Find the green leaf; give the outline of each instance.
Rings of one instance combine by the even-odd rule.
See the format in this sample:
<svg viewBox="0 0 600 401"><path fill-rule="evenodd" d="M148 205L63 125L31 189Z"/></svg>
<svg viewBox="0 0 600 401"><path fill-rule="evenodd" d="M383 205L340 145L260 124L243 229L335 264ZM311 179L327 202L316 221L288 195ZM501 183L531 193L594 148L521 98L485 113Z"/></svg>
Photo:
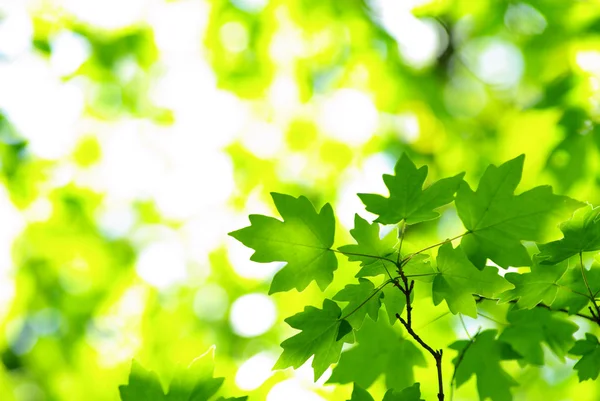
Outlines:
<svg viewBox="0 0 600 401"><path fill-rule="evenodd" d="M552 309L567 309L569 314L575 314L588 305L590 301L586 284L583 278L580 265L576 264L567 270L558 282L558 290L556 298L552 304ZM589 270L585 271L587 282L593 294L597 294L600 290L600 266L598 262L594 262Z"/></svg>
<svg viewBox="0 0 600 401"><path fill-rule="evenodd" d="M214 378L214 347L194 360L187 369L179 371L173 379L166 394L164 393L156 373L145 370L138 362L133 361L128 385L120 385L119 389L122 401L206 401L216 393L223 383L224 378ZM248 397L236 398L242 401Z"/></svg>
<svg viewBox="0 0 600 401"><path fill-rule="evenodd" d="M395 224L404 219L408 225L437 218L440 214L434 210L453 201L455 192L462 181L464 172L453 177L442 179L423 189L428 170L427 165L417 169L414 163L404 153L395 166L395 176L384 174L383 179L391 195L387 198L376 194L357 194L365 205L367 211L379 215L376 221L385 224Z"/></svg>
<svg viewBox="0 0 600 401"><path fill-rule="evenodd" d="M529 266L531 262L528 252L521 241L525 240L536 241L542 240L547 228L551 227L556 219L564 219L581 203L565 196L553 195L551 186L538 186L515 197L514 192L520 182L524 159L524 154L499 166L489 165L481 179L476 192L472 191L468 184L463 183L459 189L456 198L456 204L458 215L470 233L462 238L461 245L469 258L477 268L483 268L488 258L500 266L506 268L512 266Z"/></svg>
<svg viewBox="0 0 600 401"><path fill-rule="evenodd" d="M385 307L388 317L390 324L393 325L397 322L396 312L401 315L406 305L406 297L394 284L389 284L384 287L382 291L383 295L381 299ZM414 292L411 292L411 298L414 294Z"/></svg>
<svg viewBox="0 0 600 401"><path fill-rule="evenodd" d="M408 261L403 267L404 273L409 277L417 281L427 282L431 282L436 273L427 259L429 258L429 255L417 254ZM397 271L396 265L390 262L378 260L380 261L365 266L357 273L356 277L363 277L383 275L389 276L391 274ZM397 253L395 253L393 257L397 257Z"/></svg>
<svg viewBox="0 0 600 401"><path fill-rule="evenodd" d="M420 398L421 395L420 390L420 383L416 383L409 387L408 387L403 390L398 392L392 389L388 390L384 396L383 401L425 401ZM374 401L373 397L365 390L356 384L354 386L351 401Z"/></svg>
<svg viewBox="0 0 600 401"><path fill-rule="evenodd" d="M567 269L567 263L563 263L551 266L540 266L536 257L534 257L533 264L529 273L507 273L504 278L514 285L514 288L499 295L500 302L507 302L515 300L518 307L522 309L529 309L533 308L541 302L550 305L555 301L559 287L558 282L565 273Z"/></svg>
<svg viewBox="0 0 600 401"><path fill-rule="evenodd" d="M304 311L284 320L291 326L302 331L282 343L283 352L273 369L283 369L289 367L298 368L314 355L312 363L315 381L323 374L330 364L337 362L344 342L353 342L350 334L337 341L340 330L347 331L347 325L341 326L344 320L340 320L341 311L337 304L331 300L325 299L323 303L323 310L310 306L305 307Z"/></svg>
<svg viewBox="0 0 600 401"><path fill-rule="evenodd" d="M579 328L576 324L546 309L538 308L528 310L512 310L508 312L507 319L510 325L504 329L498 339L511 345L514 350L524 357L523 361L531 364L540 366L544 364L544 353L541 344L546 343L556 356L563 360L565 355L575 342L573 335Z"/></svg>
<svg viewBox="0 0 600 401"><path fill-rule="evenodd" d="M298 198L282 194L272 193L273 200L277 209L284 221L261 215L249 215L251 226L229 233L230 235L255 251L250 260L263 263L278 261L288 262L287 265L274 276L269 293L273 293L290 290L295 288L299 291L303 291L311 281L315 280L322 291L332 282L333 274L337 267L337 260L334 254L330 249L334 242L335 220L331 206L327 204L317 213L308 199L302 196Z"/></svg>
<svg viewBox="0 0 600 401"><path fill-rule="evenodd" d="M119 386L120 397L122 401L153 401L166 400L166 398L158 377L156 373L148 371L141 366L135 359L132 363L128 384Z"/></svg>
<svg viewBox="0 0 600 401"><path fill-rule="evenodd" d="M383 401L425 401L421 399L420 387L420 383L416 383L411 386L406 388L398 393L392 389L388 390L384 396Z"/></svg>
<svg viewBox="0 0 600 401"><path fill-rule="evenodd" d="M425 360L421 351L411 342L400 337L386 321L380 318L377 322L367 319L360 330L356 332L357 345L343 353L328 382L333 383L348 383L352 382L364 388L371 386L380 375L384 374L387 388L403 388L414 383L413 366L426 366Z"/></svg>
<svg viewBox="0 0 600 401"><path fill-rule="evenodd" d="M374 285L368 279L360 278L358 284L351 284L347 285L333 297L333 300L343 302L349 302L342 312L342 316L350 315L346 319L355 330L361 327L366 316L369 315L373 320L377 320L379 311L381 304L380 298L382 293L380 292L373 296L375 289Z"/></svg>
<svg viewBox="0 0 600 401"><path fill-rule="evenodd" d="M560 229L564 235L562 239L545 244L538 245L541 252L539 256L543 264L555 264L581 252L596 251L600 250L600 207L594 208L590 205L575 211L571 219L561 224Z"/></svg>
<svg viewBox="0 0 600 401"><path fill-rule="evenodd" d="M580 360L575 364L574 369L577 370L578 376L580 381L589 380L587 379L596 380L600 373L600 343L595 335L586 332L585 336L586 336L585 340L578 340L569 352L571 354L581 356Z"/></svg>
<svg viewBox="0 0 600 401"><path fill-rule="evenodd" d="M407 277L412 280L424 282L428 283L433 281L436 275L439 274L432 266L428 259L429 259L429 255L419 254L415 254L403 267L403 271Z"/></svg>
<svg viewBox="0 0 600 401"><path fill-rule="evenodd" d="M394 254L396 245L398 241L393 230L381 240L379 234L380 230L378 222L370 224L357 214L355 216L354 228L350 230L352 237L356 240L357 244L345 245L338 248L340 252L347 253L348 261L359 261L361 266L380 265L384 262L391 273L396 269L393 263L372 257L362 256L363 255L370 255L381 258L390 256ZM364 268L356 276L361 277L374 274L361 274ZM385 273L384 267L378 267L378 271L380 270Z"/></svg>
<svg viewBox="0 0 600 401"><path fill-rule="evenodd" d="M355 383L353 389L353 390L350 401L374 401L373 397L364 389Z"/></svg>
<svg viewBox="0 0 600 401"><path fill-rule="evenodd" d="M456 350L460 353L453 361L456 371L456 386L459 387L467 381L472 375L476 375L479 396L482 401L489 397L492 401L512 401L512 396L509 388L518 385L511 376L503 370L500 363L503 358L503 351L504 347L502 342L496 340L496 330L487 330L480 333L474 338L472 342L460 341L454 343L449 347Z"/></svg>
<svg viewBox="0 0 600 401"><path fill-rule="evenodd" d="M454 249L449 242L440 247L437 258L437 263L440 274L434 278L432 289L433 302L436 306L445 299L451 312L455 314L460 313L477 319L477 311L476 302L472 295L476 294L487 297L492 297L510 287L508 282L498 275L498 271L495 267L487 266L482 270L478 270L465 255L460 246Z"/></svg>

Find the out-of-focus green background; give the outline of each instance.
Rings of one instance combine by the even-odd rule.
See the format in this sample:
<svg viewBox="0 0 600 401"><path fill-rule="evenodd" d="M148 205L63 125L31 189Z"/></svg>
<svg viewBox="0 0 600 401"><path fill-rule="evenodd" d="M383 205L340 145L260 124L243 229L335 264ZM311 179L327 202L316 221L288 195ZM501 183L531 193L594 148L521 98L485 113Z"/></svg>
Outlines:
<svg viewBox="0 0 600 401"><path fill-rule="evenodd" d="M274 214L269 191L308 196L318 206L331 201L338 220L337 246L348 241L354 212L369 218L355 192L383 192L381 174L390 173L398 156L407 151L418 165L429 164L432 178L465 172L472 183L489 163L498 163L525 152L524 188L543 183L553 184L558 192L598 204L600 130L596 124L600 115L600 5L597 1L403 0L0 0L0 400L5 401L118 400L118 385L126 382L132 357L169 380L178 365L185 365L215 344L217 375L225 376L224 395L250 395L250 400L346 400L352 387L313 384L310 367L273 373L269 370L280 352L279 343L293 332L282 320L310 304L320 306L323 296L313 283L302 295L294 291L267 297L268 283L278 266L248 262L251 252L225 234L246 225L248 213ZM515 400L597 400L600 394L598 382L577 383L572 360L562 362L547 356L550 363L542 368L507 365L520 383ZM421 303L415 326L427 331L438 349L466 335L456 316L442 316L430 301ZM462 232L456 214L446 211L439 220L419 226L407 239L426 245ZM342 260L327 295L335 294L355 272L356 267ZM431 367L415 371L427 400L436 393ZM473 379L455 393L455 400L477 400ZM497 324L482 317L466 321L468 331ZM379 382L370 390L380 394L385 387ZM453 354L448 350L447 370Z"/></svg>

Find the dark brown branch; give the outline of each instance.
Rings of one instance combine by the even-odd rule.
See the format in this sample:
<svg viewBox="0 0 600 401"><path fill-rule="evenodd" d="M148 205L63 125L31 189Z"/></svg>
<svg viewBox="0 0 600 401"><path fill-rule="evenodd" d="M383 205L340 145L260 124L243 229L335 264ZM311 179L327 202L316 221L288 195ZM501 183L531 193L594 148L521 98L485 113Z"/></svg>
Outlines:
<svg viewBox="0 0 600 401"><path fill-rule="evenodd" d="M400 314L396 313L396 317L402 324L410 335L426 350L433 356L436 362L438 381L439 392L438 393L438 401L444 401L444 394L442 372L442 360L443 350L435 350L422 340L420 336L414 331L407 321L402 318Z"/></svg>

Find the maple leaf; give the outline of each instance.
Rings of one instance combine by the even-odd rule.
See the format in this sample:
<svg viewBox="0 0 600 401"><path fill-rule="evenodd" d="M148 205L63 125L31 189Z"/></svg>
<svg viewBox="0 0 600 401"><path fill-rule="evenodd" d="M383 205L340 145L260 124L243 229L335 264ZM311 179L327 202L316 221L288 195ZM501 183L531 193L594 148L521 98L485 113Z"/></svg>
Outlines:
<svg viewBox="0 0 600 401"><path fill-rule="evenodd" d="M600 250L600 207L594 208L590 205L575 211L571 219L561 224L560 229L564 235L562 239L545 244L539 244L540 253L539 256L543 264L555 264L581 252L596 251Z"/></svg>
<svg viewBox="0 0 600 401"><path fill-rule="evenodd" d="M143 368L137 361L133 360L128 384L119 387L121 401L206 401L214 395L222 385L224 378L213 378L214 366L214 347L204 354L193 361L188 368L177 373L169 386L168 392L164 392L158 376L154 373ZM229 400L245 401L248 397L229 398ZM225 400L222 396L219 400Z"/></svg>
<svg viewBox="0 0 600 401"><path fill-rule="evenodd" d="M518 385L511 376L503 370L500 363L503 359L503 352L504 348L503 343L496 339L497 330L486 330L474 337L472 341L458 341L448 346L460 353L453 361L456 371L456 386L459 387L463 384L474 374L477 379L477 387L480 399L483 401L488 397L493 401L512 401L512 396L509 388Z"/></svg>
<svg viewBox="0 0 600 401"><path fill-rule="evenodd" d="M565 355L575 342L573 335L579 328L576 324L557 315L546 309L539 308L528 310L510 310L507 316L509 324L499 336L499 340L506 342L518 353L524 357L522 361L541 366L544 364L544 354L541 346L542 342L546 343L556 356L564 360Z"/></svg>
<svg viewBox="0 0 600 401"><path fill-rule="evenodd" d="M542 240L543 235L556 219L561 220L582 204L570 198L553 194L551 186L539 186L518 195L513 194L521 179L524 154L499 166L490 165L484 173L476 191L471 190L467 183L463 183L458 190L455 202L458 214L469 233L462 237L461 244L466 254L476 267L483 268L488 257L500 266L506 268L512 266L529 266L531 262L528 252L521 241L525 240L536 241Z"/></svg>
<svg viewBox="0 0 600 401"><path fill-rule="evenodd" d="M437 218L440 214L434 210L453 201L455 192L462 181L464 173L448 178L442 179L423 189L428 170L427 166L423 166L418 169L406 154L402 154L394 169L395 175L382 175L390 194L388 198L375 194L357 194L365 205L367 211L379 215L376 221L385 224L394 224L403 220L408 224L413 224Z"/></svg>
<svg viewBox="0 0 600 401"><path fill-rule="evenodd" d="M538 259L534 257L533 264L529 273L508 273L504 276L506 280L513 284L514 288L499 295L500 302L507 302L515 300L518 307L524 309L532 309L542 301L547 305L551 305L554 301L557 295L559 288L558 282L565 273L567 269L567 263L563 263L551 266L540 266Z"/></svg>
<svg viewBox="0 0 600 401"><path fill-rule="evenodd" d="M361 278L358 284L351 284L347 285L334 296L332 300L349 303L342 311L342 316L349 316L345 319L351 324L354 329L358 330L361 326L366 316L369 315L373 320L377 320L381 303L380 299L381 293L374 294L375 288L371 281L367 279Z"/></svg>
<svg viewBox="0 0 600 401"><path fill-rule="evenodd" d="M406 297L397 287L392 284L388 284L383 288L382 292L383 294L381 300L385 307L388 317L390 324L393 325L398 321L396 314L402 314L403 311L406 305ZM411 293L411 300L414 294L415 293Z"/></svg>
<svg viewBox="0 0 600 401"><path fill-rule="evenodd" d="M482 270L478 270L469 260L460 247L454 248L449 242L440 247L437 258L439 274L433 279L432 292L433 301L436 306L445 299L451 312L455 314L460 313L476 318L477 314L476 302L472 295L479 295L487 297L492 297L510 287L508 282L498 275L498 271L495 267L487 266Z"/></svg>
<svg viewBox="0 0 600 401"><path fill-rule="evenodd" d="M353 390L350 401L374 401L373 397L364 389L355 383L354 382Z"/></svg>
<svg viewBox="0 0 600 401"><path fill-rule="evenodd" d="M395 390L391 389L386 392L382 401L425 401L421 399L420 387L420 383L416 383L409 387L408 387L401 391L397 392Z"/></svg>
<svg viewBox="0 0 600 401"><path fill-rule="evenodd" d="M568 269L566 273L561 277L557 284L558 286L557 296L552 304L552 309L566 309L570 315L577 313L591 302L588 294L587 285L589 285L591 292L597 295L600 291L600 264L594 261L590 270L585 272L587 283L583 278L580 266L576 265Z"/></svg>
<svg viewBox="0 0 600 401"><path fill-rule="evenodd" d="M388 390L384 396L383 401L424 401L419 397L421 396L420 389L420 383L416 383L409 387L408 387L401 391L396 391L392 389ZM354 386L351 398L352 399L348 401L374 401L373 397L365 390L355 383Z"/></svg>
<svg viewBox="0 0 600 401"><path fill-rule="evenodd" d="M573 347L569 351L570 354L581 356L580 360L575 364L574 368L578 373L579 381L589 380L596 380L600 373L600 343L595 335L586 332L584 340L578 340Z"/></svg>
<svg viewBox="0 0 600 401"><path fill-rule="evenodd" d="M401 338L384 319L380 319L376 322L367 319L360 330L356 332L357 345L343 353L328 382L333 383L348 383L353 382L364 388L368 388L380 375L384 374L387 388L403 388L413 383L413 366L426 366L422 352L413 343Z"/></svg>
<svg viewBox="0 0 600 401"><path fill-rule="evenodd" d="M338 248L341 252L347 253L348 261L359 261L361 266L365 266L379 261L378 257L382 258L391 255L395 252L395 247L398 241L394 232L392 231L383 238L380 238L380 228L378 223L369 223L357 214L355 214L354 224L354 228L350 230L352 237L356 240L357 244L344 245Z"/></svg>
<svg viewBox="0 0 600 401"><path fill-rule="evenodd" d="M312 280L316 281L320 289L324 290L331 282L333 278L333 273L337 268L337 260L330 248L334 243L335 221L331 206L326 203L318 214L308 199L302 196L298 198L283 194L271 193L272 197L276 207L284 221L261 215L249 215L251 225L228 234L256 251L251 257L252 261L264 263L278 261L287 262L286 266L275 274L269 292L271 294L295 288L299 291L303 291Z"/></svg>
<svg viewBox="0 0 600 401"><path fill-rule="evenodd" d="M315 382L325 371L329 365L338 361L344 342L354 342L349 333L353 330L347 320L340 320L341 310L334 301L325 298L322 310L311 306L304 307L304 311L284 320L292 327L302 331L281 343L283 352L275 364L274 369L283 369L289 367L298 368L314 355L312 363Z"/></svg>

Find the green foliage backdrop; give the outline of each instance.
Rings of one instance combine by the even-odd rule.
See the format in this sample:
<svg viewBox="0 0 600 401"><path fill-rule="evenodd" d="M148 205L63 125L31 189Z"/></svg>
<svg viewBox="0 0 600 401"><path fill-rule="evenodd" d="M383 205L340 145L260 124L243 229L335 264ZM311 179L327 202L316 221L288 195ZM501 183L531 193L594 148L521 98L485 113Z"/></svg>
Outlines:
<svg viewBox="0 0 600 401"><path fill-rule="evenodd" d="M282 342L299 332L283 321L293 315L350 313L358 295L371 293L369 277L385 275L384 267L310 251L302 257L318 258L316 284L308 277L289 281L297 266L248 262L251 253L226 233L248 226L248 214L284 217L292 198L321 212L312 222L321 245L355 253L387 255L396 244L397 232L381 232L374 223L420 222L405 237L406 248L413 252L483 224L473 200L492 190L481 183L497 179L487 166L524 163L522 178L499 188L514 198L514 211L541 206L562 215L546 227L525 220L517 241L508 235L516 226L462 240L463 256L446 247L444 270L452 271L455 257L470 259L476 277L488 258L500 269L524 265L536 251L533 241L545 244L531 266L509 270L504 279L516 287L499 296L516 301L521 310L506 314L507 305L455 294L456 280L433 279L434 297L416 294L413 327L427 334L427 342L446 348L443 364L451 373L452 359L468 346L471 350L457 371L455 400L478 400L480 355L488 354L503 362L487 365L486 377L504 378L500 398L509 387L515 399L597 400L600 393L597 377L598 327L582 318L577 331L567 321L532 338L519 336L536 322L548 320L547 311L531 308L541 300L571 312L585 307L568 296L563 287L587 291L567 262L584 249L592 288L598 282L594 225L597 209L579 209L571 222L558 228L575 206L548 199L540 186L552 185L555 194L600 205L600 5L593 1L347 0L245 0L101 1L15 0L0 3L0 399L9 401L116 400L136 386L136 377L150 377L155 386L188 388L166 399L247 397L251 400L367 400L371 397L349 383L355 381L380 400L389 388L407 389L384 399L435 399L437 388L433 360L397 325L376 327L396 320L393 313L381 316L373 304L348 319L351 327L362 324L356 347L335 345L347 349L335 370L319 368L324 378L314 383L311 365L269 373L272 366L302 365L300 359L278 362ZM434 194L437 217L426 207L388 210L384 196L405 184L392 179L398 158L415 171L414 185L443 182L420 193L410 204L425 206ZM283 239L301 235L297 229L256 215L252 219L276 227ZM350 366L365 355L379 355L357 379ZM499 295L503 282L481 290L474 279L472 293ZM360 345L360 336L371 332L383 337L370 348ZM456 211L447 205L459 180L470 183L456 194ZM575 344L556 342L556 331L574 334ZM388 285L382 302L404 302ZM527 363L523 363L500 346L504 338ZM404 269L422 269L424 261L416 257ZM197 367L202 370L197 383L187 375ZM289 325L302 329L304 319L292 318ZM502 241L502 249L490 246L489 240ZM590 237L581 244L580 229Z"/></svg>

